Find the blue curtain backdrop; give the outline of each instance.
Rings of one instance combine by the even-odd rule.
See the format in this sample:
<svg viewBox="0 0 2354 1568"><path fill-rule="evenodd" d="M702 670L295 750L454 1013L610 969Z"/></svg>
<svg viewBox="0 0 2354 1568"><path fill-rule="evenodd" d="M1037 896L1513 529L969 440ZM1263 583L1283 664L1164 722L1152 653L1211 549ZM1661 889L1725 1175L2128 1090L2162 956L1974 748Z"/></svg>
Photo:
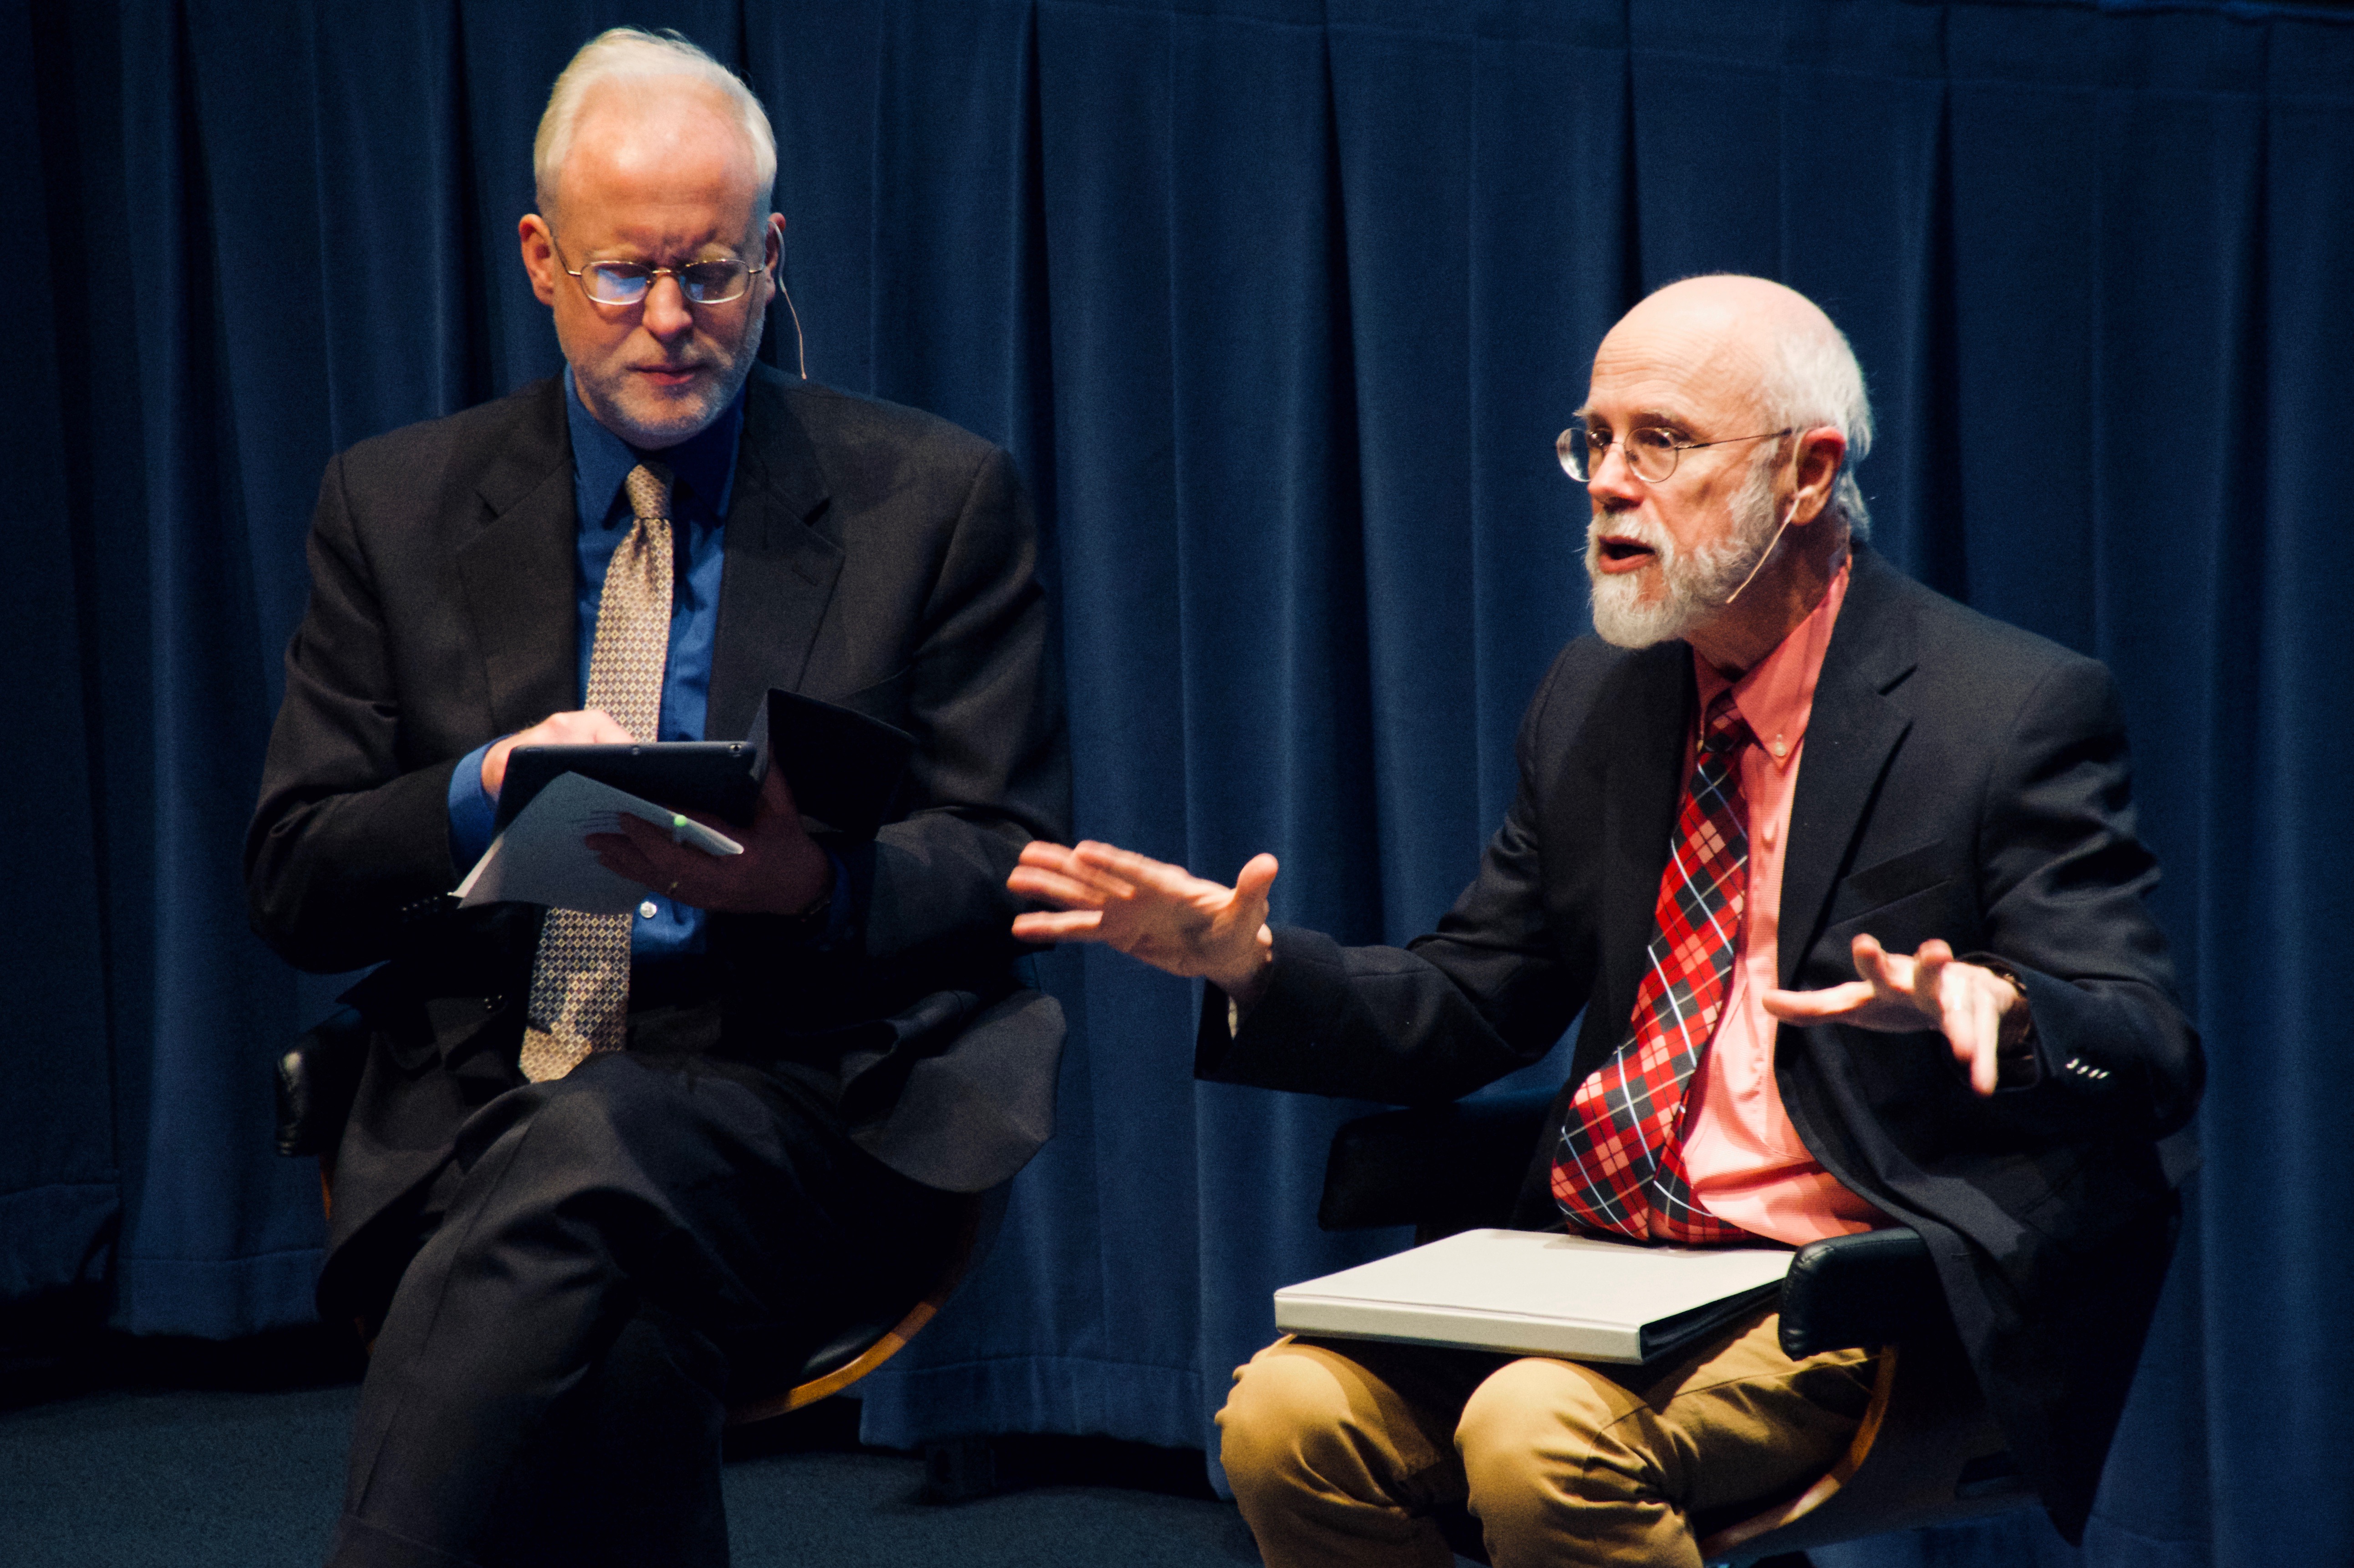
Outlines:
<svg viewBox="0 0 2354 1568"><path fill-rule="evenodd" d="M1406 938L1450 902L1506 800L1517 712L1553 650L1582 628L1581 503L1550 450L1605 327L1648 287L1702 270L1774 275L1819 299L1849 331L1872 379L1884 437L1862 475L1887 552L1935 587L2110 662L2131 710L2145 829L2168 870L2158 900L2211 1051L2206 1171L2081 1562L2121 1565L2342 1561L2354 1526L2354 1368L2338 1325L2354 1271L2333 1222L2354 1059L2340 1044L2348 893L2329 825L2354 750L2337 715L2354 578L2344 461L2354 389L2354 23L2287 6L1831 0L875 0L385 5L258 0L61 5L0 0L0 195L16 214L14 330L0 335L14 549L0 597L15 740L0 779L11 923L0 1143L0 1299L102 1279L120 1326L218 1337L306 1319L321 1228L313 1171L269 1154L267 1060L338 988L284 969L244 929L237 853L305 581L301 544L322 462L347 442L500 393L558 364L514 254L535 114L562 60L604 25L675 26L745 70L776 118L792 285L817 378L932 408L1012 446L1042 499L1067 649L1081 829L1225 876L1262 847L1284 857L1278 914L1354 939ZM1021 1179L1005 1239L952 1312L864 1390L871 1438L1031 1428L1206 1446L1228 1369L1269 1336L1270 1287L1394 1247L1401 1236L1321 1236L1310 1219L1326 1136L1357 1107L1191 1083L1189 988L1099 954L1047 960L1074 1023L1058 1139ZM2079 1561L2034 1520L1822 1554L1827 1565Z"/></svg>

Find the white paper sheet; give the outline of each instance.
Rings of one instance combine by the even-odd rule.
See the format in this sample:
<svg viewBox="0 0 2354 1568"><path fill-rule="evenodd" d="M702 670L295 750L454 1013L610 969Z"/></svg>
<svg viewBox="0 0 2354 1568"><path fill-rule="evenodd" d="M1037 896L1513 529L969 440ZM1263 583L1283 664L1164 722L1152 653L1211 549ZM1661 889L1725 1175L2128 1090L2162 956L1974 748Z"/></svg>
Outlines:
<svg viewBox="0 0 2354 1568"><path fill-rule="evenodd" d="M626 812L673 833L673 839L716 855L740 854L743 846L723 834L629 793L574 773L565 773L546 785L493 842L456 890L462 906L513 900L598 914L629 913L649 895L645 887L604 868L583 842L588 833L620 832L619 816Z"/></svg>

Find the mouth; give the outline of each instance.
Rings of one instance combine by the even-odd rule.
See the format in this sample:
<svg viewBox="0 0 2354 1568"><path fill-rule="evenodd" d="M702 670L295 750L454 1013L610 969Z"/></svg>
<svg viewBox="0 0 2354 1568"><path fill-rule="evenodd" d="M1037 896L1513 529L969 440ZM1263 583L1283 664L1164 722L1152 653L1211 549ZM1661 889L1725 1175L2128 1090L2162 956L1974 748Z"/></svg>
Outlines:
<svg viewBox="0 0 2354 1568"><path fill-rule="evenodd" d="M1633 538L1623 535L1605 535L1596 538L1595 554L1597 569L1606 574L1615 575L1636 571L1653 561L1657 553L1653 548Z"/></svg>
<svg viewBox="0 0 2354 1568"><path fill-rule="evenodd" d="M639 366L635 374L656 387L673 388L685 387L695 382L705 368L700 365L671 366Z"/></svg>

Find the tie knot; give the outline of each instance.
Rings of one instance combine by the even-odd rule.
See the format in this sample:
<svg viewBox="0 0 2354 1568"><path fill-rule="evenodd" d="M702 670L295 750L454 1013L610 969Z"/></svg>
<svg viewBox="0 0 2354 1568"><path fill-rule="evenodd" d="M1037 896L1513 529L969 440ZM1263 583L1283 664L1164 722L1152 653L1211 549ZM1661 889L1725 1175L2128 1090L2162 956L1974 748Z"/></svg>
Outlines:
<svg viewBox="0 0 2354 1568"><path fill-rule="evenodd" d="M1722 755L1736 750L1749 736L1748 726L1734 700L1731 689L1726 689L1712 701L1705 715L1700 748L1705 752Z"/></svg>
<svg viewBox="0 0 2354 1568"><path fill-rule="evenodd" d="M666 470L653 464L640 464L632 469L625 479L625 489L635 517L642 519L668 520L670 508L671 476Z"/></svg>

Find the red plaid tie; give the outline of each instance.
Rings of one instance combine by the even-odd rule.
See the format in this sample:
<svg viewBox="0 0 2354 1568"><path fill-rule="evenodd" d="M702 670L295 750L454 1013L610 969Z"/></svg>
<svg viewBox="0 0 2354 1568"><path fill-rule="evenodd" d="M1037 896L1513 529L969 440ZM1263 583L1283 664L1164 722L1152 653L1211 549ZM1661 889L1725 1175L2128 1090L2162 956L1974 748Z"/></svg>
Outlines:
<svg viewBox="0 0 2354 1568"><path fill-rule="evenodd" d="M1680 810L1676 847L1661 879L1649 957L1628 1040L1575 1091L1552 1171L1552 1194L1573 1223L1585 1228L1688 1243L1730 1241L1745 1234L1695 1205L1682 1162L1682 1120L1689 1083L1721 1020L1741 932L1747 891L1746 822L1738 755L1751 736L1728 690L1711 704L1694 767Z"/></svg>

